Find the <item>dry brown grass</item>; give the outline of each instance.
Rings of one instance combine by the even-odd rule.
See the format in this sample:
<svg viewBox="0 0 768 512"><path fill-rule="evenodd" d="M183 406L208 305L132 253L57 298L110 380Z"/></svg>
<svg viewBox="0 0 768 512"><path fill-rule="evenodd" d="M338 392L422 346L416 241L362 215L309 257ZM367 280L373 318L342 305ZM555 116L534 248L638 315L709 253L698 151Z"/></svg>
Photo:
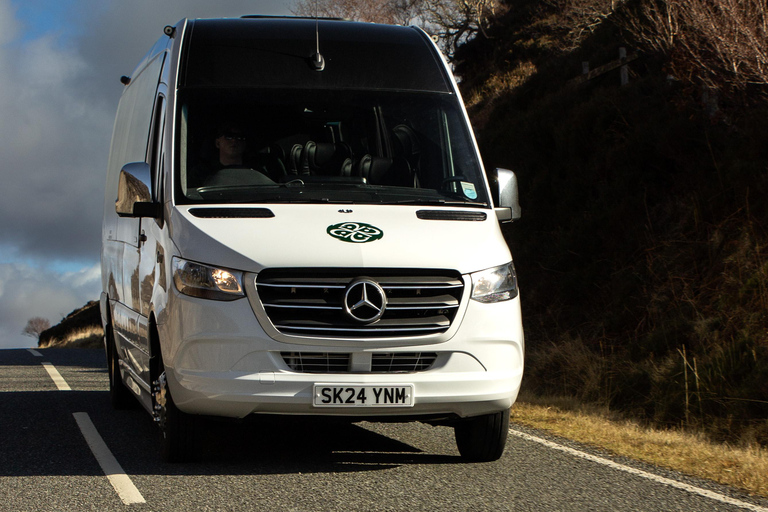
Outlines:
<svg viewBox="0 0 768 512"><path fill-rule="evenodd" d="M741 489L760 496L768 496L768 450L759 446L739 447L712 443L702 436L677 430L654 430L620 418L606 410L575 404L572 400L562 399L544 400L525 395L512 409L511 418L512 422L548 431L562 437L607 450L617 455L627 457Z"/></svg>
<svg viewBox="0 0 768 512"><path fill-rule="evenodd" d="M504 95L523 85L527 80L537 72L537 67L531 62L525 61L517 64L512 70L492 74L488 80L481 87L473 90L465 100L467 108L472 112L472 123L475 128L481 129L486 125L498 99Z"/></svg>
<svg viewBox="0 0 768 512"><path fill-rule="evenodd" d="M526 61L517 64L512 70L492 74L484 84L478 89L471 92L469 97L465 99L467 108L471 108L484 101L490 100L512 91L516 88L522 86L538 70L532 62Z"/></svg>
<svg viewBox="0 0 768 512"><path fill-rule="evenodd" d="M103 345L103 330L101 326L90 326L70 331L65 337L57 338L58 337L51 338L39 347L41 348L101 348Z"/></svg>

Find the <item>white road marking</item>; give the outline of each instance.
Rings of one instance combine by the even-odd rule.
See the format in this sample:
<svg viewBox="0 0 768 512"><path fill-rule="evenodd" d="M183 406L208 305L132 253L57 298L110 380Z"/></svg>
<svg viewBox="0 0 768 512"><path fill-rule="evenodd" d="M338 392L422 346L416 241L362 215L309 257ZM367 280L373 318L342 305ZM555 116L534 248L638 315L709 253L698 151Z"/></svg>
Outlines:
<svg viewBox="0 0 768 512"><path fill-rule="evenodd" d="M720 502L756 512L768 512L768 508L763 507L732 498L719 493L697 487L617 463L611 460L596 456L541 438L510 428L509 432L513 435L529 441L535 442L556 450L622 471L659 483L673 487Z"/></svg>
<svg viewBox="0 0 768 512"><path fill-rule="evenodd" d="M84 412L75 412L73 415L83 435L91 450L109 481L122 501L125 505L145 503L145 499L122 468L101 437L91 420L88 414Z"/></svg>
<svg viewBox="0 0 768 512"><path fill-rule="evenodd" d="M49 362L41 362L42 365L45 369L57 387L61 391L69 391L72 389L70 387L55 367L54 365Z"/></svg>
<svg viewBox="0 0 768 512"><path fill-rule="evenodd" d="M43 357L43 355L39 352L35 350L30 348L31 349L27 349L33 356L38 357Z"/></svg>

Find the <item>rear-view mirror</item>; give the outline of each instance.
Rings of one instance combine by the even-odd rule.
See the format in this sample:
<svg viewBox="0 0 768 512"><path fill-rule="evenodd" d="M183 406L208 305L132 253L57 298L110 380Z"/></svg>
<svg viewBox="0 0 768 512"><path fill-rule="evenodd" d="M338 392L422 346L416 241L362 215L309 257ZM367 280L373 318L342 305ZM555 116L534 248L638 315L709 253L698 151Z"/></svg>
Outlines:
<svg viewBox="0 0 768 512"><path fill-rule="evenodd" d="M497 217L500 222L510 222L521 218L521 209L519 203L518 185L517 178L514 172L510 170L501 168L495 169L490 177L491 185L491 189Z"/></svg>
<svg viewBox="0 0 768 512"><path fill-rule="evenodd" d="M118 186L118 196L116 202L116 211L119 216L126 217L145 217L160 218L162 210L162 205L152 200L152 179L149 165L145 162L127 163L120 171Z"/></svg>

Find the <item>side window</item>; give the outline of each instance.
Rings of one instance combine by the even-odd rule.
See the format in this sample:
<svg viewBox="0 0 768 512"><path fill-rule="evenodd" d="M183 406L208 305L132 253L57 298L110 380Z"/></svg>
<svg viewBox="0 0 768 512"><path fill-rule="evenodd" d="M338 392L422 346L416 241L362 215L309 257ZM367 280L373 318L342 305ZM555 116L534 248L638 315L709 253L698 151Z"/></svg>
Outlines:
<svg viewBox="0 0 768 512"><path fill-rule="evenodd" d="M151 127L153 110L159 77L164 59L164 54L160 54L132 80L119 104L109 165L110 169L110 176L117 176L123 165L133 162L146 161L148 146L148 138Z"/></svg>

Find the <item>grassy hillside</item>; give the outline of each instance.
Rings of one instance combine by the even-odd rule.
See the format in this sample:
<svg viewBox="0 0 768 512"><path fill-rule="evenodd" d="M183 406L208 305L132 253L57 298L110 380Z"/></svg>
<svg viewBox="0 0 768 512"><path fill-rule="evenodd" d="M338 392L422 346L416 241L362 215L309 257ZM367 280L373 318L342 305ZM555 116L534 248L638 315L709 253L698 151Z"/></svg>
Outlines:
<svg viewBox="0 0 768 512"><path fill-rule="evenodd" d="M42 332L39 338L38 347L43 348L103 348L103 332L98 301L91 301L84 306L73 311L62 319L60 323Z"/></svg>
<svg viewBox="0 0 768 512"><path fill-rule="evenodd" d="M514 254L522 291L528 358L523 387L539 395L563 395L602 404L657 425L700 427L719 440L768 443L768 200L768 107L765 84L738 83L732 75L700 71L684 49L660 49L651 32L637 29L654 21L639 15L643 6L667 2L592 0L509 0L509 10L485 38L477 38L457 51L457 69L487 167L509 167L519 175L523 219L505 230ZM578 85L572 81L582 74L582 62L589 61L591 70L617 59L620 46L639 56L629 64L629 83L621 87L619 68Z"/></svg>

